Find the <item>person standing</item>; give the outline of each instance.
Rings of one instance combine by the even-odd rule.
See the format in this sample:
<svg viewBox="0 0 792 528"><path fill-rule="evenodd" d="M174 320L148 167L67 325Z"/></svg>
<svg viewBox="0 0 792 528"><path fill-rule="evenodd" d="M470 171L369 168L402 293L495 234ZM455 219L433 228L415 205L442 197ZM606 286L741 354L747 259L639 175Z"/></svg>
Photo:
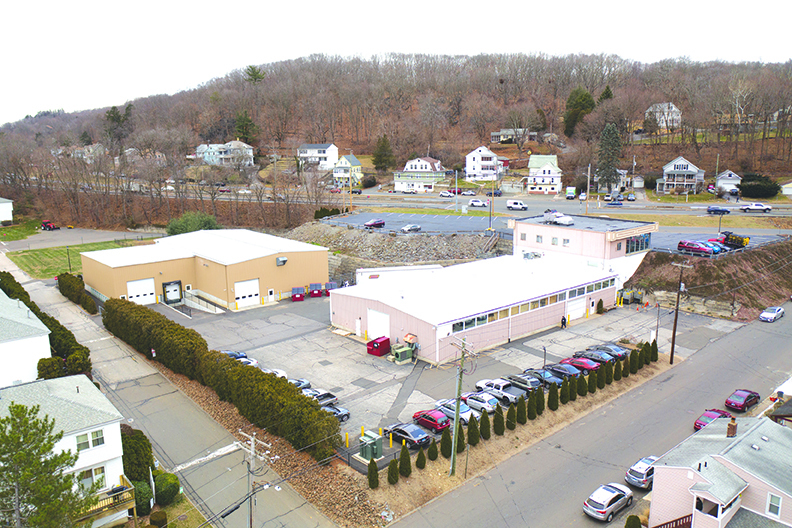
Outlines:
<svg viewBox="0 0 792 528"><path fill-rule="evenodd" d="M566 328L567 324L567 320L565 316L562 316L561 321L561 328L564 329Z"/></svg>

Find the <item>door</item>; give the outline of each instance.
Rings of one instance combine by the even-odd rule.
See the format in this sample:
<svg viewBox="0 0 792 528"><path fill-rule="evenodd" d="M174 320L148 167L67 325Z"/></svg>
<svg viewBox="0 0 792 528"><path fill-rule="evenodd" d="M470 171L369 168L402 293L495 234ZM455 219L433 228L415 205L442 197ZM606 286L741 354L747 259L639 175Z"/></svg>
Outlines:
<svg viewBox="0 0 792 528"><path fill-rule="evenodd" d="M165 283L163 284L164 296L165 302L169 304L179 302L181 299L181 285L180 281L172 281L174 282Z"/></svg>
<svg viewBox="0 0 792 528"><path fill-rule="evenodd" d="M567 312L571 319L576 319L584 317L586 312L586 297L584 296L567 302Z"/></svg>
<svg viewBox="0 0 792 528"><path fill-rule="evenodd" d="M273 289L268 289L268 302L275 302L275 290Z"/></svg>
<svg viewBox="0 0 792 528"><path fill-rule="evenodd" d="M237 309L260 304L259 283L259 279L254 279L246 281L235 282L234 288L235 298Z"/></svg>
<svg viewBox="0 0 792 528"><path fill-rule="evenodd" d="M375 339L379 337L391 337L390 332L389 315L372 309L367 309L367 319L368 323L367 327L369 339Z"/></svg>
<svg viewBox="0 0 792 528"><path fill-rule="evenodd" d="M156 303L155 282L154 278L146 278L148 279L143 279L127 282L127 298L131 301L143 305L152 304Z"/></svg>

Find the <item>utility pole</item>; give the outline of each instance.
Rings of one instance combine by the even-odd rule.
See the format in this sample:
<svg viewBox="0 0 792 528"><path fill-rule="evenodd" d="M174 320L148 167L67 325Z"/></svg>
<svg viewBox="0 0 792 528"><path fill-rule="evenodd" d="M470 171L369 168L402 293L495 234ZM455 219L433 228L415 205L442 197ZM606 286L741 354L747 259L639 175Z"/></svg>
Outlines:
<svg viewBox="0 0 792 528"><path fill-rule="evenodd" d="M587 178L586 199L586 213L584 214L588 215L588 205L590 190L590 170L591 166L589 163L588 167Z"/></svg>
<svg viewBox="0 0 792 528"><path fill-rule="evenodd" d="M248 502L248 528L253 528L253 503L255 495L254 490L255 483L252 481L251 476L256 468L256 458L263 460L263 455L257 454L257 446L261 446L261 449L267 448L271 448L271 445L256 439L256 434L249 435L242 431L238 432L249 440L249 445L245 443L240 443L241 449L246 453L247 469L247 475L249 495Z"/></svg>
<svg viewBox="0 0 792 528"><path fill-rule="evenodd" d="M462 379L464 371L464 365L465 355L467 351L466 346L466 338L463 338L461 343L451 343L459 348L460 348L461 354L460 363L458 367L458 372L456 394L455 412L454 419L454 429L452 439L452 452L449 476L454 476L456 468L456 456L457 452L456 448L459 434L460 434L460 421L459 419L462 383Z"/></svg>
<svg viewBox="0 0 792 528"><path fill-rule="evenodd" d="M672 332L672 336L670 356L670 364L673 365L674 358L675 342L679 309L680 297L682 286L682 279L684 268L693 268L693 266L684 264L672 263L672 265L680 267L680 272L676 303L675 314ZM687 259L684 263L688 263Z"/></svg>

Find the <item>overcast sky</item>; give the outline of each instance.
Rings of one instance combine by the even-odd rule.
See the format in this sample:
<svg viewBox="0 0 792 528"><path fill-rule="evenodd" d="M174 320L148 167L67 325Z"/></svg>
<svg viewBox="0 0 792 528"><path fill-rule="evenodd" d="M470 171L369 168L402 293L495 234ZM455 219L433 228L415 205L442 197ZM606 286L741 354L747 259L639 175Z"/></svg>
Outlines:
<svg viewBox="0 0 792 528"><path fill-rule="evenodd" d="M465 55L484 53L611 54L646 63L682 56L695 60L785 62L792 57L792 45L785 30L792 14L792 0L762 0L751 2L696 0L601 0L468 2L443 0L363 1L224 2L199 0L169 0L126 2L79 0L69 2L46 0L38 2L5 2L0 36L4 57L0 125L41 111L62 109L68 112L123 104L135 98L184 91L243 67L319 54L366 57L387 52Z"/></svg>

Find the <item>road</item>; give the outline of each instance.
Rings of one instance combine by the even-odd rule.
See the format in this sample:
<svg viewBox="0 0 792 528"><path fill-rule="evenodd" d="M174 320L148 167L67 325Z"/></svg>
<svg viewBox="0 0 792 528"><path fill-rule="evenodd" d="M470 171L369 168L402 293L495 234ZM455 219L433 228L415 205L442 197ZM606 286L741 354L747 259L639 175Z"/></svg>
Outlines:
<svg viewBox="0 0 792 528"><path fill-rule="evenodd" d="M691 434L693 421L705 408L720 407L733 388L751 388L767 396L792 375L792 356L788 352L788 343L792 333L792 318L785 318L775 323L751 323L712 342L662 375L581 419L448 494L434 501L398 522L393 526L422 528L455 526L530 527L602 526L600 522L588 518L582 511L581 503L601 483L622 482L625 470L641 457L651 454L661 455ZM637 499L633 508L638 514L649 505ZM626 512L613 521L615 527L623 524ZM636 498L644 496L646 492L637 492Z"/></svg>

